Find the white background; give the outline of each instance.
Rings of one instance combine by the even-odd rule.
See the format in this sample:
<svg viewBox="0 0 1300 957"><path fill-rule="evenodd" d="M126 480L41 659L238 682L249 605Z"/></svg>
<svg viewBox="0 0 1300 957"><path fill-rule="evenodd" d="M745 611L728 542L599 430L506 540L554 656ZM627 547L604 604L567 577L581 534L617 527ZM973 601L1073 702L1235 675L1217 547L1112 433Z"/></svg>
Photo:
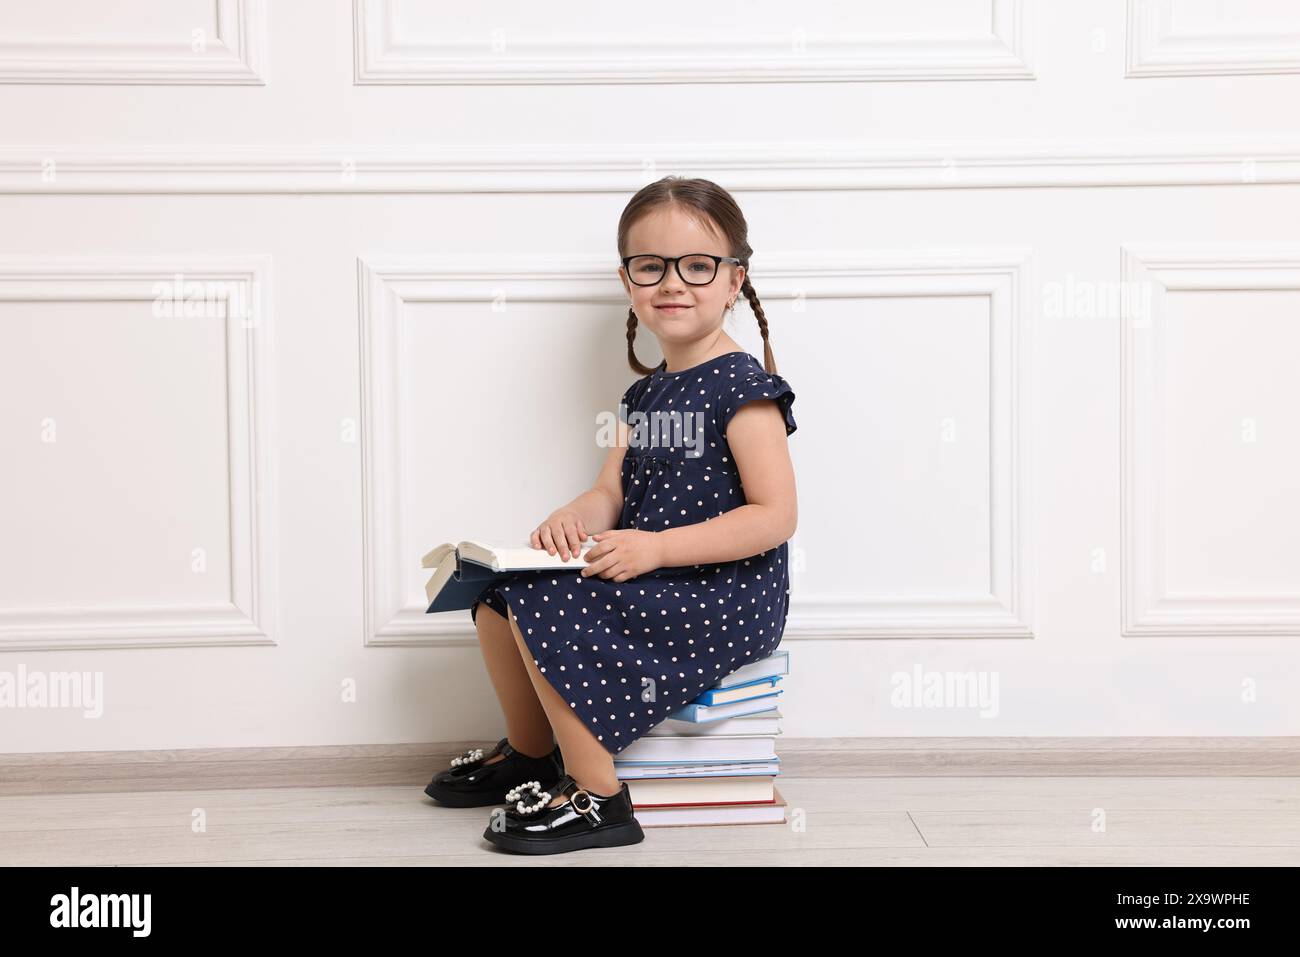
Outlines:
<svg viewBox="0 0 1300 957"><path fill-rule="evenodd" d="M1300 377L1300 12L1283 0L1108 0L1098 3L954 0L891 4L736 2L642 6L213 0L53 1L0 9L0 671L103 673L103 718L70 708L0 709L0 752L493 740L504 727L466 614L423 616L421 554L449 537L514 541L592 482L603 456L594 424L634 378L623 357L626 299L615 276L617 215L638 187L669 172L709 177L734 192L751 225L751 279L766 308L779 369L797 391L792 449L801 493L783 711L788 736L1300 734L1295 638L1300 637ZM916 670L997 678L996 714L967 707L897 708L891 675ZM179 273L250 309L170 319L154 315L155 284ZM732 335L762 357L752 313L739 306ZM644 331L637 352L650 365L660 356Z"/></svg>

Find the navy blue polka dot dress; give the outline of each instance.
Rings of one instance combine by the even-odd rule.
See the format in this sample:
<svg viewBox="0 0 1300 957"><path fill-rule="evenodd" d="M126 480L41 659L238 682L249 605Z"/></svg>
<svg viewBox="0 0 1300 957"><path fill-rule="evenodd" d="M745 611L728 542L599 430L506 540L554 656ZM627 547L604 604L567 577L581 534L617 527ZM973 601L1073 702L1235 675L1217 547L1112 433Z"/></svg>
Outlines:
<svg viewBox="0 0 1300 957"><path fill-rule="evenodd" d="M487 587L470 610L475 620L479 601L506 617L508 601L538 668L610 753L614 755L737 668L770 654L779 645L787 618L789 591L788 542L756 555L728 563L666 567L620 582L568 570L518 572ZM678 372L655 371L631 384L620 403L619 417L631 426L622 468L624 503L617 527L656 531L703 522L747 503L727 440L725 427L741 404L763 398L775 399L784 416L787 436L797 429L791 409L795 394L783 377L765 372L761 363L747 352L731 352Z"/></svg>

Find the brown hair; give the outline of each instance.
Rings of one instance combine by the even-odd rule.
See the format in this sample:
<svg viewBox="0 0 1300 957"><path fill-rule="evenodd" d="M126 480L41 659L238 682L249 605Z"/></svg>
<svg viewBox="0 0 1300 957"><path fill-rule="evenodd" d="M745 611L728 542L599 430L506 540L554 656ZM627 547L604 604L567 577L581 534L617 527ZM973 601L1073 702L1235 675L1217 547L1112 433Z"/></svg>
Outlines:
<svg viewBox="0 0 1300 957"><path fill-rule="evenodd" d="M753 251L747 241L748 225L739 207L729 192L708 179L667 176L645 186L635 194L624 209L618 225L617 246L620 259L628 254L626 248L628 233L635 222L650 211L662 207L675 207L697 218L709 228L719 230L728 244L729 255L739 259L746 272L740 291L748 301L756 318L764 344L764 368L770 374L776 374L777 370L769 339L767 319L749 277L749 258ZM633 370L644 375L666 366L666 361L656 368L647 367L635 356L634 343L638 321L634 308L629 307L627 322L628 361Z"/></svg>

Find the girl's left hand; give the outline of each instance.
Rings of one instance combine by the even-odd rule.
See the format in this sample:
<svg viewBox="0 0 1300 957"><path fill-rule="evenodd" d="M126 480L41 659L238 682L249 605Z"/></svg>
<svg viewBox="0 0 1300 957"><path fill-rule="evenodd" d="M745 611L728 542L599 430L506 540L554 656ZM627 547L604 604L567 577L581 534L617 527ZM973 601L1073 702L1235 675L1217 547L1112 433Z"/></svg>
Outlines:
<svg viewBox="0 0 1300 957"><path fill-rule="evenodd" d="M583 577L595 575L618 582L622 582L639 575L662 567L662 542L657 533L636 529L612 529L591 536L599 543L586 553L586 565L580 570Z"/></svg>

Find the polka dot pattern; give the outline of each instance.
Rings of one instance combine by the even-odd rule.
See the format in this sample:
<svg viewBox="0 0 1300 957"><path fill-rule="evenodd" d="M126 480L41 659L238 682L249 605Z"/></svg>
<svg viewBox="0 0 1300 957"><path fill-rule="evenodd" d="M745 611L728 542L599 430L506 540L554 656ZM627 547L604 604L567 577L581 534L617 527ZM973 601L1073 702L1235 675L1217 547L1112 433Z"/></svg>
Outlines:
<svg viewBox="0 0 1300 957"><path fill-rule="evenodd" d="M661 568L622 582L555 569L513 574L486 587L470 611L475 620L479 601L506 617L508 601L538 668L611 754L616 754L736 669L771 654L779 645L787 617L789 593L788 542L756 555L728 563ZM788 435L796 430L791 408L795 393L781 376L767 373L749 353L735 351L673 374L658 370L632 384L620 402L620 418L629 422L628 413L647 413L656 424L643 429L635 415L622 470L624 505L617 527L658 531L707 521L747 503L724 431L740 405L761 399L775 399L783 414Z"/></svg>

